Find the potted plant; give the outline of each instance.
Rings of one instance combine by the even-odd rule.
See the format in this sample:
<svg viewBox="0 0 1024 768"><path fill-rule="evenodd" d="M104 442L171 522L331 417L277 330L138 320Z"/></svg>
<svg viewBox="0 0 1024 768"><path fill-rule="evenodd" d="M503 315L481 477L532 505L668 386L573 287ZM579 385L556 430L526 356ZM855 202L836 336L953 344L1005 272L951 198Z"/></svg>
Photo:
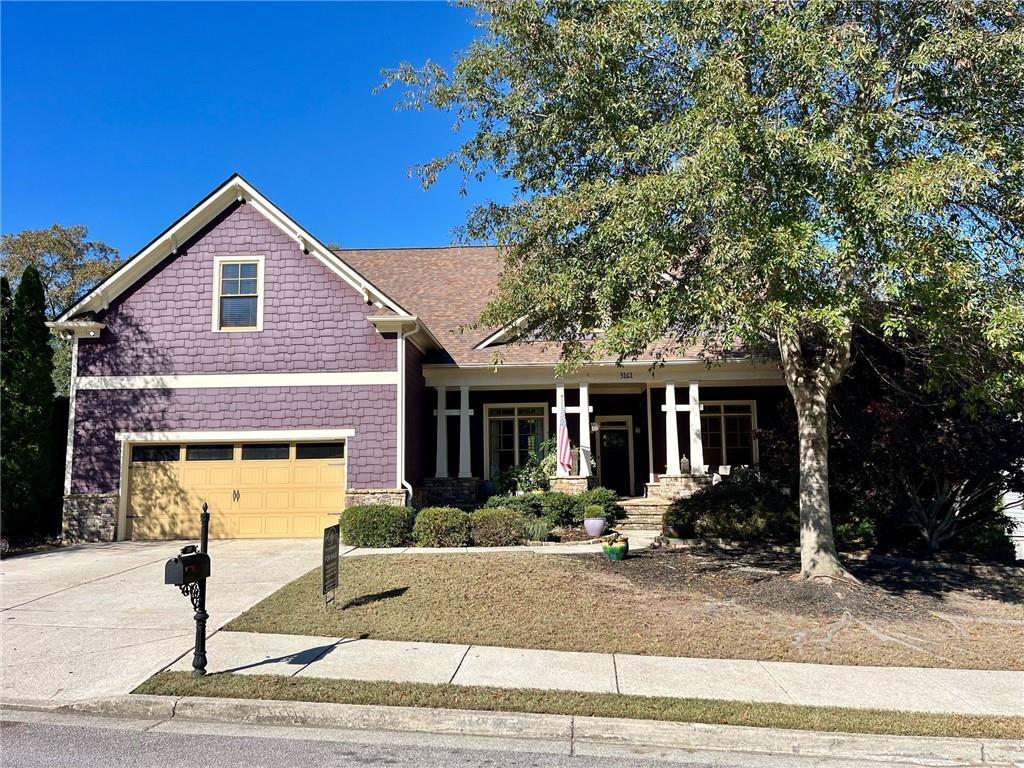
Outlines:
<svg viewBox="0 0 1024 768"><path fill-rule="evenodd" d="M584 528L589 536L592 538L600 537L604 532L607 525L603 507L599 505L587 505L584 510Z"/></svg>
<svg viewBox="0 0 1024 768"><path fill-rule="evenodd" d="M623 560L627 557L629 547L628 538L616 533L603 543L602 549L607 558L614 561Z"/></svg>

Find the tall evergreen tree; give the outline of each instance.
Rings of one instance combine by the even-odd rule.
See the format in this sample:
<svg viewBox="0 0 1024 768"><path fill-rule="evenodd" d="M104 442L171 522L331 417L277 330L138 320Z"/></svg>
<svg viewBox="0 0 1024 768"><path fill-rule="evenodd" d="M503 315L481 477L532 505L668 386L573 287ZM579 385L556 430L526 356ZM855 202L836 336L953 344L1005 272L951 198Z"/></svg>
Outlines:
<svg viewBox="0 0 1024 768"><path fill-rule="evenodd" d="M30 265L23 273L13 300L4 340L3 396L4 403L2 484L3 526L8 537L28 536L38 531L48 516L47 511L39 508L50 497L51 469L51 430L54 390L52 377L53 357L49 331L46 326L46 306L44 290L38 271Z"/></svg>

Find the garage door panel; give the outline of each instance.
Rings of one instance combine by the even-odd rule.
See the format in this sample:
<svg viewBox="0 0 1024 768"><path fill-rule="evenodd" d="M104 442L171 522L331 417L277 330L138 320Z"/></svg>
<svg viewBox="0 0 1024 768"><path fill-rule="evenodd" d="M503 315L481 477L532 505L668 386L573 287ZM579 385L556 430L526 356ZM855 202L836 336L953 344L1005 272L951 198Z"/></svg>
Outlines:
<svg viewBox="0 0 1024 768"><path fill-rule="evenodd" d="M132 538L197 538L199 534L199 512L204 501L211 511L210 534L212 538L320 536L324 527L337 523L337 512L344 508L345 462L337 459L296 459L294 446L289 450L290 459L241 460L241 450L236 446L233 460L147 462L131 465L129 472L129 532Z"/></svg>

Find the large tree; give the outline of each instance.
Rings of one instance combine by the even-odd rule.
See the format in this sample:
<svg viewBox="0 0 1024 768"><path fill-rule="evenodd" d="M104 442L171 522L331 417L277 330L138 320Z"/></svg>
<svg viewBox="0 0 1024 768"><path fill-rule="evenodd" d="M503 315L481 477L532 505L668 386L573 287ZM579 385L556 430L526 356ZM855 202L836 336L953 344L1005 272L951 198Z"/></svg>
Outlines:
<svg viewBox="0 0 1024 768"><path fill-rule="evenodd" d="M702 341L713 354L739 349L779 355L798 412L802 573L806 577L843 575L833 541L828 492L827 397L848 367L853 328L868 328L896 338L912 333L932 359L934 375L961 378L973 394L1010 405L1021 398L1024 364L1024 310L1020 256L1024 214L1024 19L1016 2L852 2L848 0L735 2L561 2L554 0L474 1L480 33L449 71L436 63L399 66L384 82L404 84L404 107L449 109L469 137L454 151L420 167L425 185L451 165L470 179L493 173L514 182L512 200L488 202L472 211L464 234L508 247L501 289L481 321L498 326L519 320L536 337L561 340L568 368L598 354L634 358L655 340Z"/></svg>
<svg viewBox="0 0 1024 768"><path fill-rule="evenodd" d="M5 536L25 536L38 532L49 519L49 510L42 507L52 499L51 487L52 418L54 404L53 353L46 321L44 289L37 270L29 265L21 276L10 308L4 306L4 346L2 378L3 421L0 425L0 502Z"/></svg>
<svg viewBox="0 0 1024 768"><path fill-rule="evenodd" d="M88 240L88 229L82 225L64 226L55 224L46 229L30 230L0 236L0 271L15 282L28 266L34 267L43 283L47 318L52 320L71 305L74 301L108 276L120 263L117 250L102 242ZM67 339L54 337L54 382L58 392L67 392L70 379L70 343Z"/></svg>

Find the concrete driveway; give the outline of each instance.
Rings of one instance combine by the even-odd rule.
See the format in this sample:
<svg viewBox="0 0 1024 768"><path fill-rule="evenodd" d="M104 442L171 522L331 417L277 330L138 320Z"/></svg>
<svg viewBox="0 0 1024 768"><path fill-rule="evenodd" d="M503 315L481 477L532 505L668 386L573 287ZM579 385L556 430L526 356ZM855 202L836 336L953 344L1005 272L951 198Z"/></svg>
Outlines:
<svg viewBox="0 0 1024 768"><path fill-rule="evenodd" d="M10 704L13 699L71 701L125 693L193 648L195 626L190 602L174 587L163 584L164 561L178 552L184 542L123 542L84 545L0 561L0 699ZM318 565L321 545L320 539L222 540L211 542L212 574L208 587L209 634L277 589Z"/></svg>

